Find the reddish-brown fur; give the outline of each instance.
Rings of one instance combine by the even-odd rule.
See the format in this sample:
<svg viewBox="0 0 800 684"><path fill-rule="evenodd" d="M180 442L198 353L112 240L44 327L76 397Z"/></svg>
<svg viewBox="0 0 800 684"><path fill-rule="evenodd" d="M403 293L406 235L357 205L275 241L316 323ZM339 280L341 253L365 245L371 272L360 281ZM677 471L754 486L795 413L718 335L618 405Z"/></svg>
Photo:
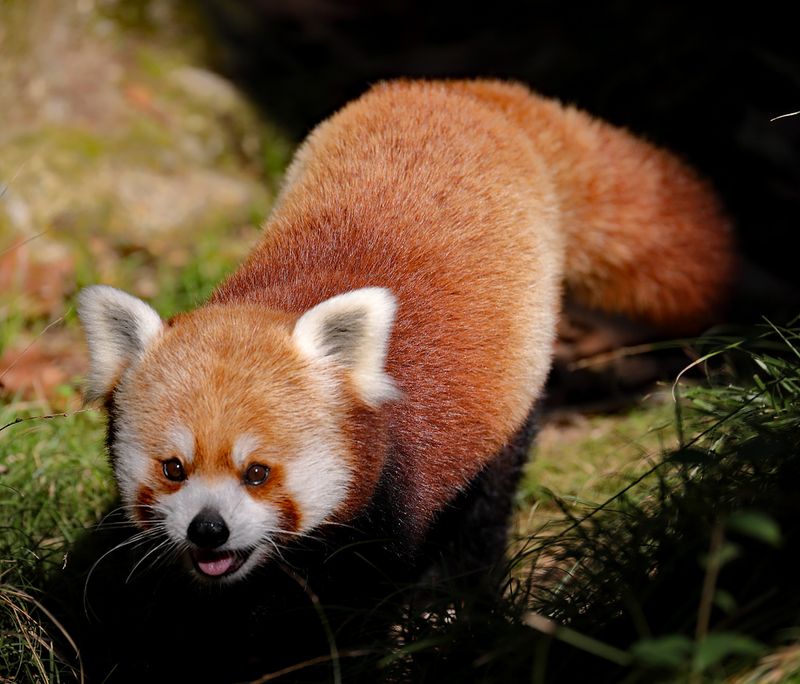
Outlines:
<svg viewBox="0 0 800 684"><path fill-rule="evenodd" d="M156 500L155 493L151 487L147 486L141 486L138 490L135 503L136 505L132 512L135 519L139 522L145 524L154 518L152 507Z"/></svg>
<svg viewBox="0 0 800 684"><path fill-rule="evenodd" d="M565 220L561 222L567 236L566 283L584 304L647 321L673 334L695 333L710 322L723 303L732 275L735 259L726 218L710 187L674 156L577 110L535 95L522 86L496 82L460 82L450 86L496 106L527 133L546 160L555 182Z"/></svg>
<svg viewBox="0 0 800 684"><path fill-rule="evenodd" d="M386 367L404 395L375 413L353 398L340 416L358 478L342 515L347 518L365 506L382 471L391 479L396 516L415 533L422 533L433 515L499 451L519 426L540 392L549 366L562 280L589 305L642 318L678 334L709 323L730 278L733 260L729 229L711 192L692 172L669 155L584 114L533 95L520 86L492 82L446 83L397 82L380 85L317 128L297 155L261 242L244 265L215 292L209 305L175 321L174 329L204 340L219 334L218 316L225 311L229 321L271 318L288 336L292 321L316 304L336 294L367 286L388 287L399 301ZM279 434L263 416L265 399L245 399L227 411L197 418L208 430L197 438L201 452L224 463L231 445L220 440L254 428L279 444L303 429L302 414L281 421ZM242 354L236 334L221 335L218 357L252 365L240 386L295 382L301 364L282 339L262 344L254 359ZM199 392L212 391L215 373L211 369L192 372ZM304 401L304 388L283 404ZM255 370L265 372L267 379L251 378ZM169 390L150 387L149 397ZM230 368L223 380L231 388ZM192 405L180 407L192 416Z"/></svg>

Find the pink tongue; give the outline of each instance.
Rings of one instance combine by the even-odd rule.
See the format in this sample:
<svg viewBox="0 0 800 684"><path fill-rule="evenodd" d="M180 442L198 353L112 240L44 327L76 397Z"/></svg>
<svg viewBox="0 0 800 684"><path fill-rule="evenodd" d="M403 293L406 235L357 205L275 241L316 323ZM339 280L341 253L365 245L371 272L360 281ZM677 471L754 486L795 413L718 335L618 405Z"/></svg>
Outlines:
<svg viewBox="0 0 800 684"><path fill-rule="evenodd" d="M197 565L204 574L211 576L219 576L225 574L232 566L234 562L234 558L232 554L227 554L210 560L198 560Z"/></svg>

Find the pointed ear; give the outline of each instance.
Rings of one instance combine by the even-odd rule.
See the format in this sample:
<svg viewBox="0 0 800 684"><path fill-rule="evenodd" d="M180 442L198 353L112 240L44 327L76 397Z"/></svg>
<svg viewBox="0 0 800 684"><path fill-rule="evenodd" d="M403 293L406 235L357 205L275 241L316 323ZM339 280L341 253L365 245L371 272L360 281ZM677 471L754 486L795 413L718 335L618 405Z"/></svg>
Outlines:
<svg viewBox="0 0 800 684"><path fill-rule="evenodd" d="M396 306L395 298L388 289L369 287L335 296L319 304L302 315L295 325L293 336L296 345L305 356L312 359L328 359L349 370L363 401L375 407L386 401L398 398L400 394L393 381L385 372L384 368Z"/></svg>
<svg viewBox="0 0 800 684"><path fill-rule="evenodd" d="M88 343L90 359L90 369L84 393L87 403L106 397L112 390L122 370L139 359L150 344L163 328L163 323L157 313L142 301L124 292L108 286L97 285L85 288L78 296L78 314Z"/></svg>

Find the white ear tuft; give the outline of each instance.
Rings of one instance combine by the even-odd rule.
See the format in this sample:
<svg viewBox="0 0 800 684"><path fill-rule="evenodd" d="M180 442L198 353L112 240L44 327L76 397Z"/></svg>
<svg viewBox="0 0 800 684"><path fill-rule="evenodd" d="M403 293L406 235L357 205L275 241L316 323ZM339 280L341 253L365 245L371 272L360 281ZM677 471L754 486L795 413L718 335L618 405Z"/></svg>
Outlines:
<svg viewBox="0 0 800 684"><path fill-rule="evenodd" d="M300 351L307 357L313 359L327 358L350 371L363 400L374 407L401 394L384 370L390 335L396 309L396 300L387 288L369 287L341 294L324 301L303 314L294 327L293 338Z"/></svg>
<svg viewBox="0 0 800 684"><path fill-rule="evenodd" d="M121 370L138 360L163 327L160 317L153 309L142 301L120 290L108 286L98 285L84 288L78 296L78 314L86 336L90 358L90 369L85 388L85 401L92 401L106 397L112 390Z"/></svg>

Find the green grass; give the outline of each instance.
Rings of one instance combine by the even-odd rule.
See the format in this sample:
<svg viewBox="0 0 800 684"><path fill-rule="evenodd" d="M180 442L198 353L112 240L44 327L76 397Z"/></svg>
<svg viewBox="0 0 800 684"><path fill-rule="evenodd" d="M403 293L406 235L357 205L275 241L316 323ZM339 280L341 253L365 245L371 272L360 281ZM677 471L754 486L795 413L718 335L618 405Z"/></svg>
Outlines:
<svg viewBox="0 0 800 684"><path fill-rule="evenodd" d="M12 681L57 681L70 671L55 657L51 641L58 628L52 624L44 624L36 603L43 598L40 589L48 575L69 562L68 549L88 527L97 522L114 499L114 486L103 448L104 419L96 409L67 416L39 417L50 413L49 407L21 402L12 402L0 410L0 426L19 421L0 432L0 516L4 523L0 531L0 629L4 635L0 642L0 671L16 677Z"/></svg>
<svg viewBox="0 0 800 684"><path fill-rule="evenodd" d="M414 590L386 602L387 621L398 626L391 640L357 645L360 656L341 664L345 672L367 673L373 681L396 681L425 675L429 681L576 681L592 671L593 681L659 682L664 681L721 682L739 671L742 683L750 673L781 671L782 682L800 678L800 660L792 644L800 641L800 600L795 591L797 501L792 484L800 480L800 328L765 326L747 336L706 342L707 361L714 364L708 383L679 386L679 412L667 393L628 413L546 421L540 449L527 471L518 498L519 539L499 594L467 591L459 581L424 588L422 605ZM0 531L0 668L22 680L70 681L75 667L59 627L41 608L43 586L69 561L69 548L114 504L114 485L103 447L104 418L98 410L42 418L54 409L41 403L13 400L0 410L0 461L0 514L7 523ZM197 243L182 267L173 273L151 266L160 294L153 302L164 315L196 305L236 257L214 249L213 238ZM77 405L74 387L61 388L66 405ZM12 319L6 339L20 330L20 322Z"/></svg>
<svg viewBox="0 0 800 684"><path fill-rule="evenodd" d="M104 448L105 417L100 409L76 410L80 403L76 379L59 389L55 404L10 398L0 409L0 446L0 582L0 673L14 677L14 681L73 681L73 666L56 655L53 639L60 638L60 627L41 610L42 586L69 561L69 548L111 507L115 497L115 488ZM157 292L151 303L164 317L194 307L206 298L216 283L233 268L258 233L252 228L241 229L228 243L221 238L224 228L220 223L217 230L208 230L180 255L180 264L159 262L143 251L133 258L119 261L115 284L132 290L145 281ZM49 320L25 313L25 298L12 296L1 300L7 312L0 328L0 352L8 346L40 337ZM78 286L97 281L97 268L87 253L79 260ZM80 337L71 294L66 304L69 314L60 328L77 343Z"/></svg>
<svg viewBox="0 0 800 684"><path fill-rule="evenodd" d="M75 540L76 532L97 519L112 497L113 487L104 453L103 442L105 419L98 409L89 409L69 415L60 414L48 419L38 417L49 413L46 407L16 402L0 410L0 424L5 425L16 420L23 421L4 430L0 444L0 460L4 467L2 483L8 495L1 502L4 520L13 521L8 530L19 542L37 549L62 545Z"/></svg>
<svg viewBox="0 0 800 684"><path fill-rule="evenodd" d="M432 681L504 681L723 682L738 671L737 681L758 681L761 672L779 673L780 681L792 681L800 675L796 644L800 635L800 597L796 590L798 501L793 486L800 477L800 328L765 326L746 337L714 340L715 350L708 356L718 362L713 385L686 387L678 425L682 443L653 461L649 469L601 504L559 500L563 517L543 533L531 535L514 557L502 600L441 591L441 600L404 614L401 621L409 645L394 658L398 668L383 674L386 682L402 671Z"/></svg>
<svg viewBox="0 0 800 684"><path fill-rule="evenodd" d="M571 415L566 423L557 419L546 417L518 493L519 505L538 503L538 510L546 516L551 516L558 508L557 501L588 504L601 502L646 470L662 453L666 448L677 443L674 405L666 391L621 414L601 415Z"/></svg>

